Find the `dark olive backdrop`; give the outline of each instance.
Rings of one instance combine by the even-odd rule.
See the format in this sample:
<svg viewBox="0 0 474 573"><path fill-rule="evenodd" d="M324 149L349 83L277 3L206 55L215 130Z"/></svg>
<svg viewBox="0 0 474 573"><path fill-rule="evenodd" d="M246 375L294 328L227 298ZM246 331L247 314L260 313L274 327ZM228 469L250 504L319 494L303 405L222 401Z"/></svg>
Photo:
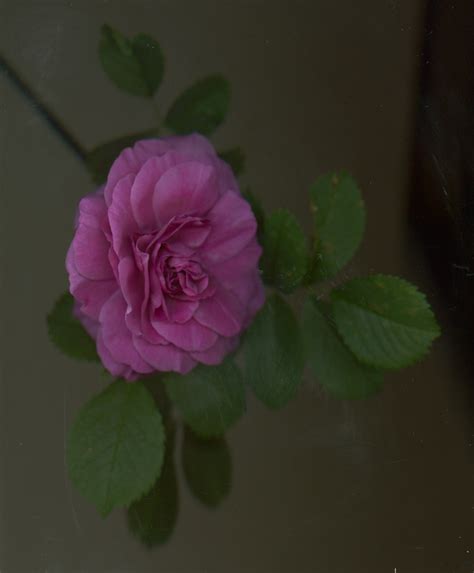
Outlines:
<svg viewBox="0 0 474 573"><path fill-rule="evenodd" d="M82 1L0 0L0 50L85 147L150 126L155 112L139 99L118 92L101 71L96 52L100 26L106 21L128 35L145 31L159 39L167 58L167 72L157 100L164 110L176 94L198 77L219 71L233 83L232 114L215 139L222 148L240 143L249 157L245 176L268 210L282 205L296 211L308 229L307 188L317 175L332 169L347 168L359 181L367 204L368 228L362 250L347 273L377 271L404 275L427 292L444 323L445 334L424 363L390 376L383 394L364 402L343 402L330 397L308 381L296 400L281 412L270 413L249 396L248 414L228 435L234 467L232 494L216 511L203 508L181 487L180 515L174 536L167 545L149 553L129 535L122 511L116 511L105 521L70 487L64 464L64 436L78 407L104 385L96 367L76 363L59 355L46 338L45 315L66 284L64 260L78 198L93 189L85 167L4 75L0 75L1 308L0 527L0 572L41 572L284 573L464 573L474 571L472 413L468 408L466 387L473 378L451 332L449 307L439 293L419 244L407 230L407 205L410 191L415 110L419 104L419 72L426 27L424 2L417 0L253 1Z"/></svg>

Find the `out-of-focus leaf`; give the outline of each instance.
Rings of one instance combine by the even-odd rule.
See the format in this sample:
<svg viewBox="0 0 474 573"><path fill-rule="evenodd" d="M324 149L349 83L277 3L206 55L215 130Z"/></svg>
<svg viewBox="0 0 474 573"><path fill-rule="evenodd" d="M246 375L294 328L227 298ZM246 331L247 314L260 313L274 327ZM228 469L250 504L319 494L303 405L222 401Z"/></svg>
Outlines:
<svg viewBox="0 0 474 573"><path fill-rule="evenodd" d="M228 110L230 99L230 86L227 80L219 75L213 75L200 80L190 87L177 98L166 115L165 124L171 130L179 134L188 134L194 132L198 132L204 135L210 135L224 120Z"/></svg>
<svg viewBox="0 0 474 573"><path fill-rule="evenodd" d="M179 493L175 467L172 454L166 453L161 475L149 493L131 505L127 512L127 518L130 531L145 545L149 548L165 544L172 536L177 520L179 508Z"/></svg>
<svg viewBox="0 0 474 573"><path fill-rule="evenodd" d="M47 317L48 334L51 340L59 350L68 356L76 359L100 362L96 349L95 341L91 338L77 318L73 315L74 301L73 297L68 293L64 293L57 301L52 310Z"/></svg>
<svg viewBox="0 0 474 573"><path fill-rule="evenodd" d="M273 294L268 298L264 307L257 315L254 321L246 333L243 348L245 359L245 381L252 389L257 397L266 405L271 408L278 408L283 406L294 397L301 382L304 365L304 350L298 322L291 308L286 301L277 294Z"/></svg>
<svg viewBox="0 0 474 573"><path fill-rule="evenodd" d="M130 40L118 31L105 24L102 28L99 46L99 55L102 66L109 79L120 89L134 95L146 97L152 97L161 83L164 71L164 59L159 43L148 35L140 34Z"/></svg>
<svg viewBox="0 0 474 573"><path fill-rule="evenodd" d="M230 358L218 366L208 366L200 365L184 376L177 374L168 374L164 379L168 395L180 412L187 425L198 435L204 437L213 437L221 435L238 420L245 410L245 392L240 371Z"/></svg>
<svg viewBox="0 0 474 573"><path fill-rule="evenodd" d="M244 171L245 165L245 156L243 151L239 146L234 148L223 151L218 154L220 158L230 165L233 171L236 176L238 176Z"/></svg>
<svg viewBox="0 0 474 573"><path fill-rule="evenodd" d="M164 57L159 43L153 38L146 34L139 34L132 39L132 46L133 52L140 65L143 77L148 87L150 97L153 96L161 84L164 73Z"/></svg>
<svg viewBox="0 0 474 573"><path fill-rule="evenodd" d="M183 441L182 460L184 475L189 488L192 493L200 502L209 507L217 507L229 493L231 487L232 469L231 456L226 442L224 438L203 439L196 436L186 428Z"/></svg>

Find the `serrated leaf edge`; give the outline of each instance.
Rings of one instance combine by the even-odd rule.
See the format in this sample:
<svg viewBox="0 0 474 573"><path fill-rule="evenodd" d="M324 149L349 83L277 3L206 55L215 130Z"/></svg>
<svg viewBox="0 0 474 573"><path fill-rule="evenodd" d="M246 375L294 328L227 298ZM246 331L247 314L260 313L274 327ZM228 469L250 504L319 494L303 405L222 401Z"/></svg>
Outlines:
<svg viewBox="0 0 474 573"><path fill-rule="evenodd" d="M161 461L156 474L149 482L145 483L141 491L132 498L126 500L124 499L114 503L110 508L108 504L104 503L105 509L101 507L92 499L84 495L97 509L102 518L106 518L114 509L120 507L128 509L132 503L142 498L150 492L160 475L162 470L166 451L166 435L162 417L148 389L144 386L142 386L147 395L148 399L152 401L154 407L157 411L159 416L159 421L161 428L163 451ZM83 495L81 487L71 474L70 470L69 461L68 461L68 473L72 482L78 491ZM82 408L77 414L75 419L72 424L68 438L69 438L70 438L72 429L75 425L81 413ZM68 439L65 453L66 459L69 460L70 442ZM97 395L92 397L91 400L100 396L106 392L111 387L109 385ZM106 501L108 501L108 493L109 483L107 489ZM126 405L128 401L124 400L123 404ZM90 403L88 402L83 406L85 407ZM135 385L140 382L134 382Z"/></svg>
<svg viewBox="0 0 474 573"><path fill-rule="evenodd" d="M318 298L315 294L311 294L307 299L314 305L318 307L318 311L323 315L333 332L334 336L338 339L341 344L350 354L358 364L375 372L380 373L382 379L377 391L368 396L353 397L349 398L335 391L330 387L321 382L318 376L313 370L311 366L311 361L308 361L309 368L315 377L319 385L327 394L340 400L345 400L350 402L354 402L367 399L378 394L382 391L384 385L383 374L387 369L378 367L373 364L362 361L352 350L348 345L339 331L335 320L333 314L321 309L319 303L324 302L324 301ZM306 349L307 355L310 349ZM305 320L303 319L303 329ZM306 345L306 338L304 342Z"/></svg>
<svg viewBox="0 0 474 573"><path fill-rule="evenodd" d="M431 350L434 342L441 334L441 330L434 313L429 303L425 294L417 286L398 276L378 273L367 277L357 277L350 282L360 279L363 280L369 278L388 278L393 279L409 287L422 297L425 309L431 313L436 329L435 331L408 326L404 323L389 319L364 307L351 302L355 306L362 309L366 312L374 315L385 320L389 320L398 325L413 330L425 333L433 333L433 338L423 351L415 355L411 359L401 362L396 366L388 366L381 362L375 362L368 360L364 357L358 355L351 347L345 334L340 331L336 315L336 305L333 306L334 322L337 332L348 350L353 354L357 361L364 365L369 367L387 371L397 371L411 366L421 361L427 357ZM336 303L334 296L337 300L338 291L334 290L331 294L331 299Z"/></svg>

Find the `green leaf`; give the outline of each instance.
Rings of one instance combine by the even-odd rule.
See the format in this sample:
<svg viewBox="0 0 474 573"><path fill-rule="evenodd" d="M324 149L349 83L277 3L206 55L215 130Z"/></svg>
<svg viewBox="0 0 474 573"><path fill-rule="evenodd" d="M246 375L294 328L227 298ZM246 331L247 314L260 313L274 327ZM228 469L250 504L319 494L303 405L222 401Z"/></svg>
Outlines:
<svg viewBox="0 0 474 573"><path fill-rule="evenodd" d="M311 369L321 385L337 397L345 399L358 399L367 397L378 392L382 388L383 378L381 372L360 363L345 345L336 330L334 326L329 305L317 301L315 297L310 297L306 302L303 317L303 329L306 352Z"/></svg>
<svg viewBox="0 0 474 573"><path fill-rule="evenodd" d="M300 284L307 271L308 257L306 238L295 216L287 210L279 209L266 218L265 225L265 232L263 240L263 250L262 265L264 281L285 293L290 293Z"/></svg>
<svg viewBox="0 0 474 573"><path fill-rule="evenodd" d="M145 34L139 34L132 39L132 47L134 55L140 64L142 75L148 87L150 97L153 96L161 84L164 73L164 57L160 46L158 42L150 36Z"/></svg>
<svg viewBox="0 0 474 573"><path fill-rule="evenodd" d="M312 261L311 282L315 280L324 280L333 276L352 258L361 243L365 226L365 211L363 201L359 190L355 182L349 175L342 173L334 173L320 177L312 187L310 191L311 207L314 215L315 251Z"/></svg>
<svg viewBox="0 0 474 573"><path fill-rule="evenodd" d="M252 389L257 397L267 406L271 408L280 408L289 402L294 396L301 382L305 356L298 322L289 304L277 294L273 294L268 298L264 307L258 314L246 334L243 348L245 359L245 376L246 382Z"/></svg>
<svg viewBox="0 0 474 573"><path fill-rule="evenodd" d="M220 158L230 165L233 171L236 176L238 176L244 171L245 165L245 156L243 151L240 147L236 147L231 149L223 151L218 154Z"/></svg>
<svg viewBox="0 0 474 573"><path fill-rule="evenodd" d="M69 357L82 360L100 362L96 349L95 341L91 338L77 318L73 316L74 298L68 293L64 293L57 301L52 310L47 317L47 323L50 340L54 343L56 347Z"/></svg>
<svg viewBox="0 0 474 573"><path fill-rule="evenodd" d="M86 164L94 182L97 184L101 184L105 182L112 165L119 155L125 148L133 146L137 141L150 138L158 134L157 130L153 129L133 134L123 136L100 145L96 147L86 155Z"/></svg>
<svg viewBox="0 0 474 573"><path fill-rule="evenodd" d="M227 80L219 74L205 78L197 82L177 98L170 109L165 119L165 125L173 131L179 134L186 134L194 132L198 132L204 135L210 135L224 120L228 110L230 99L230 86Z"/></svg>
<svg viewBox="0 0 474 573"><path fill-rule="evenodd" d="M101 36L99 46L99 55L102 66L111 81L120 89L131 94L146 97L152 97L162 81L164 69L164 60L160 46L154 39L147 35L141 34L130 40L109 26L104 25L101 30Z"/></svg>
<svg viewBox="0 0 474 573"><path fill-rule="evenodd" d="M238 420L245 410L245 391L240 372L232 360L228 359L218 366L209 366L199 365L187 375L171 374L167 375L165 379L166 390L170 398L178 408L185 421L196 434L203 437L211 437L221 435Z"/></svg>
<svg viewBox="0 0 474 573"><path fill-rule="evenodd" d="M217 507L229 493L231 488L232 468L232 462L230 452L224 438L217 438L204 440L194 435L190 430L186 429L184 435L182 450L182 462L184 475L190 491L200 502L209 507Z"/></svg>
<svg viewBox="0 0 474 573"><path fill-rule="evenodd" d="M71 480L82 495L95 504L100 513L105 516L116 506L127 506L150 490L160 473L165 449L163 424L159 413L150 394L140 382L129 383L119 380L109 386L101 393L88 402L81 410L75 421L70 434L67 447L67 461Z"/></svg>
<svg viewBox="0 0 474 573"><path fill-rule="evenodd" d="M265 215L263 207L258 197L248 188L242 194L244 198L248 201L252 209L254 215L256 219L258 227L258 235L259 241L262 241L264 229L265 219Z"/></svg>
<svg viewBox="0 0 474 573"><path fill-rule="evenodd" d="M337 327L346 344L362 362L379 368L398 369L414 363L426 354L433 340L441 333L433 313L424 295L417 288L401 278L381 275L374 275L369 277L354 279L331 293L334 304L334 316Z"/></svg>
<svg viewBox="0 0 474 573"><path fill-rule="evenodd" d="M177 521L179 506L179 500L178 487L175 466L172 455L167 454L164 461L162 473L150 492L130 506L127 513L127 520L130 531L145 545L149 548L165 544L171 537Z"/></svg>

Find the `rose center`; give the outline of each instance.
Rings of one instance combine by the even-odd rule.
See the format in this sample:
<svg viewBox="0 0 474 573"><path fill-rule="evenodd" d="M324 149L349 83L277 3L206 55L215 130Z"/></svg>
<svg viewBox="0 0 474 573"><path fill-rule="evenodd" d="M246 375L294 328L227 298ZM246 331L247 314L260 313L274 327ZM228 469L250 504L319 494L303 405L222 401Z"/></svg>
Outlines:
<svg viewBox="0 0 474 573"><path fill-rule="evenodd" d="M172 219L164 228L157 232L138 235L133 237L135 259L138 269L143 273L147 287L153 300L158 304L164 303L167 297L183 300L197 300L210 295L212 290L209 285L210 281L206 270L201 266L197 252L209 233L209 223L205 220L194 217L186 216Z"/></svg>
<svg viewBox="0 0 474 573"><path fill-rule="evenodd" d="M162 258L160 262L158 271L161 276L161 282L163 290L172 297L191 299L198 298L205 291L209 284L209 279L207 274L198 262L184 257L170 255Z"/></svg>

